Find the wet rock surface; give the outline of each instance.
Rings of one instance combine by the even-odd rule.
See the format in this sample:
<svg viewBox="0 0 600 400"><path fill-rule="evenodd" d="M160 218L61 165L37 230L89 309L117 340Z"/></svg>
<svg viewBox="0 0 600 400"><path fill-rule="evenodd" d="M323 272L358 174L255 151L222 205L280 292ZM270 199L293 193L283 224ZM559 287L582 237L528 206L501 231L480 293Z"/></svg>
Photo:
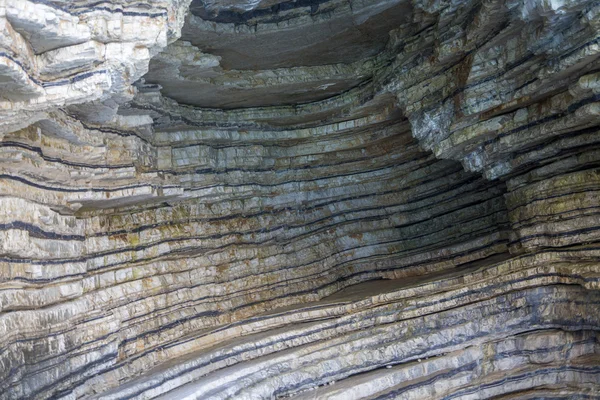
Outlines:
<svg viewBox="0 0 600 400"><path fill-rule="evenodd" d="M0 363L0 399L251 399L596 398L600 392L600 174L600 74L600 6L594 1L246 1L126 1L0 0Z"/></svg>

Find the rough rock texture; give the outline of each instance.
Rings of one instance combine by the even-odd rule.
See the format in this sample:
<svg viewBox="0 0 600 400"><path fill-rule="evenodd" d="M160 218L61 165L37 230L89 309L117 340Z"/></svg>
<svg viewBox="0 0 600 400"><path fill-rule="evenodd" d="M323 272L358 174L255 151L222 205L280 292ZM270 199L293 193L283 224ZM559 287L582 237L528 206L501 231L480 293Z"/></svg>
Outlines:
<svg viewBox="0 0 600 400"><path fill-rule="evenodd" d="M600 6L595 1L525 0L448 1L404 0L144 0L0 0L0 399L265 399L289 397L299 399L585 399L600 398Z"/></svg>

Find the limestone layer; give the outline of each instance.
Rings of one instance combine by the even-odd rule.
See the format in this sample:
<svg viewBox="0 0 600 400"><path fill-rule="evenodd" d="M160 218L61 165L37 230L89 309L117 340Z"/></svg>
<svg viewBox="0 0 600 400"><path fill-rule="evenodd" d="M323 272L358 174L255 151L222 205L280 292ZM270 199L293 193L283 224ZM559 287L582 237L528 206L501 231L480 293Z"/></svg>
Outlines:
<svg viewBox="0 0 600 400"><path fill-rule="evenodd" d="M592 1L518 1L328 0L126 1L0 0L0 399L274 399L470 399L599 398L600 388L600 74L600 5Z"/></svg>

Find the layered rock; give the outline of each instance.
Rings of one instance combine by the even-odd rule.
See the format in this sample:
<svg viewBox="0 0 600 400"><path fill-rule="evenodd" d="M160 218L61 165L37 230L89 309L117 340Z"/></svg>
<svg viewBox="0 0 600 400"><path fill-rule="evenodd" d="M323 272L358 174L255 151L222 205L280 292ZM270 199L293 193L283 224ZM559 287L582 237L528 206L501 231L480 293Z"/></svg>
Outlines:
<svg viewBox="0 0 600 400"><path fill-rule="evenodd" d="M3 30L2 108L0 120L0 224L0 398L196 399L247 398L594 398L600 390L599 317L597 122L598 5L592 2L449 2L394 1L226 2L176 1L120 2L0 1Z"/></svg>

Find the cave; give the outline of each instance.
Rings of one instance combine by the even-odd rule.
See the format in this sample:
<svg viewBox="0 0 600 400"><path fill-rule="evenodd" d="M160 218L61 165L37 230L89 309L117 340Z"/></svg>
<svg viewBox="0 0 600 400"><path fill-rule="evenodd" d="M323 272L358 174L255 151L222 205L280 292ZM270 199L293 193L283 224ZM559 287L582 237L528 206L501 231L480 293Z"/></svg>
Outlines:
<svg viewBox="0 0 600 400"><path fill-rule="evenodd" d="M381 399L600 399L600 2L585 0L0 0L0 389L0 399L326 400Z"/></svg>

